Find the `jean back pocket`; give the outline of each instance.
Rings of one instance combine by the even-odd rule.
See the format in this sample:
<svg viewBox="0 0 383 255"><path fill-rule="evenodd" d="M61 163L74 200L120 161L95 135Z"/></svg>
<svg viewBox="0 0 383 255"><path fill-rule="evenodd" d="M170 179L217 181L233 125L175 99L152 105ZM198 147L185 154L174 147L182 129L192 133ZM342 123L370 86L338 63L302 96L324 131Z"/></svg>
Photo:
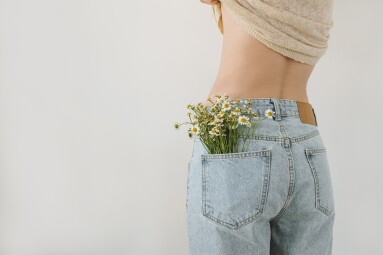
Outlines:
<svg viewBox="0 0 383 255"><path fill-rule="evenodd" d="M268 195L268 190L270 181L271 159L271 150L261 150L257 151L251 151L235 153L217 154L201 154L202 164L202 206L203 215L208 218L221 225L231 229L237 229L257 219L262 215Z"/></svg>
<svg viewBox="0 0 383 255"><path fill-rule="evenodd" d="M314 179L315 187L315 208L325 214L329 215L334 212L334 200L332 183L330 170L325 148L321 148L311 149L306 148L305 151L306 157L310 166L311 171Z"/></svg>

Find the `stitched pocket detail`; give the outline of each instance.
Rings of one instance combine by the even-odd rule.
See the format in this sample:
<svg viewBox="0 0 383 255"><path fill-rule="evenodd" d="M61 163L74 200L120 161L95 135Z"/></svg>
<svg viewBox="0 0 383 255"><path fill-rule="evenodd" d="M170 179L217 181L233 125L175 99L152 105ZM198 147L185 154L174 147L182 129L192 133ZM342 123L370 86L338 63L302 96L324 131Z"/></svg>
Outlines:
<svg viewBox="0 0 383 255"><path fill-rule="evenodd" d="M310 149L306 148L305 151L306 157L310 166L311 171L314 179L315 187L315 208L326 215L329 215L334 212L334 200L332 182L330 170L325 147L323 148Z"/></svg>
<svg viewBox="0 0 383 255"><path fill-rule="evenodd" d="M231 229L237 229L261 217L267 200L270 180L271 160L271 150L260 150L256 151L251 151L235 153L219 154L201 154L202 166L202 207L203 215L218 224Z"/></svg>

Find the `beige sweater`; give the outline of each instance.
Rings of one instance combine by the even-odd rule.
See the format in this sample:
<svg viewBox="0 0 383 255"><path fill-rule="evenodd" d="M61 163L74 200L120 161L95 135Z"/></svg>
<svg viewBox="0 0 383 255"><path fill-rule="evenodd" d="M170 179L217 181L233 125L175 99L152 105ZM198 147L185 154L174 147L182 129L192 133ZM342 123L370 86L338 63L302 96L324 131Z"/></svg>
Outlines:
<svg viewBox="0 0 383 255"><path fill-rule="evenodd" d="M325 54L328 45L329 31L333 25L332 14L333 0L222 0L212 6L214 17L222 34L224 33L221 12L221 4L225 6L232 15L235 20L251 35L270 48L284 55L297 61L311 65L315 65L321 56Z"/></svg>

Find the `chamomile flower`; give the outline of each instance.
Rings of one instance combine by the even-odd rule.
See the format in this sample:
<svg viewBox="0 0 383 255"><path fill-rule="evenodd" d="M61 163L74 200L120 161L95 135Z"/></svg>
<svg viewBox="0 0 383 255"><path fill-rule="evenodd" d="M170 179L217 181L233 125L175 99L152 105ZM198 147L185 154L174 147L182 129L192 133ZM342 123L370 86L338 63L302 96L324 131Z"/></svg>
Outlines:
<svg viewBox="0 0 383 255"><path fill-rule="evenodd" d="M217 122L214 120L210 120L208 124L209 125L216 125Z"/></svg>
<svg viewBox="0 0 383 255"><path fill-rule="evenodd" d="M220 113L216 115L215 120L217 122L223 122L224 120L223 116L225 116L221 113Z"/></svg>
<svg viewBox="0 0 383 255"><path fill-rule="evenodd" d="M249 105L243 105L243 108L245 108L245 110L251 110L251 106Z"/></svg>
<svg viewBox="0 0 383 255"><path fill-rule="evenodd" d="M221 95L216 95L214 96L216 103L217 104L221 103L224 101L224 97L223 99Z"/></svg>
<svg viewBox="0 0 383 255"><path fill-rule="evenodd" d="M223 126L224 128L224 123L222 122L218 122L217 124L216 122L215 128L221 128L221 130Z"/></svg>
<svg viewBox="0 0 383 255"><path fill-rule="evenodd" d="M196 125L194 125L193 127L192 125L191 132L193 135L199 135L200 131L200 128Z"/></svg>
<svg viewBox="0 0 383 255"><path fill-rule="evenodd" d="M216 128L211 128L213 129L209 131L209 134L212 136L219 136L219 130Z"/></svg>
<svg viewBox="0 0 383 255"><path fill-rule="evenodd" d="M270 109L269 109L265 111L265 116L270 119L274 118L272 117L275 116L275 112Z"/></svg>
<svg viewBox="0 0 383 255"><path fill-rule="evenodd" d="M231 103L227 101L223 101L222 105L222 109L223 111L227 111L231 109L232 105Z"/></svg>
<svg viewBox="0 0 383 255"><path fill-rule="evenodd" d="M246 125L248 122L249 118L243 115L242 115L238 117L238 123L241 125Z"/></svg>
<svg viewBox="0 0 383 255"><path fill-rule="evenodd" d="M239 107L237 107L231 111L231 114L234 115L238 116L240 114L240 110Z"/></svg>
<svg viewBox="0 0 383 255"><path fill-rule="evenodd" d="M248 104L252 102L252 99L245 99L245 102Z"/></svg>

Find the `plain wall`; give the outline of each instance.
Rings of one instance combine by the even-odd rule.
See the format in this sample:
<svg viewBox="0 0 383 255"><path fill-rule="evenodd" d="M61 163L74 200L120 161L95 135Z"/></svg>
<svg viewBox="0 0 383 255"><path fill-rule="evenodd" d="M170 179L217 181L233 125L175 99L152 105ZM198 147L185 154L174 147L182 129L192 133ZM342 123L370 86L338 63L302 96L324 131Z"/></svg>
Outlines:
<svg viewBox="0 0 383 255"><path fill-rule="evenodd" d="M219 66L222 38L213 18L211 7L198 1L46 0L0 0L0 255L153 255L187 255L186 213L185 203L187 162L191 154L192 145L184 126L179 132L172 127L174 122L187 121L186 105L204 100L213 84ZM333 17L335 25L331 31L328 50L318 63L308 83L309 100L315 109L320 131L328 152L333 181L337 214L334 229L334 255L383 254L381 243L383 178L381 133L383 121L382 106L383 84L382 71L383 61L382 0L356 1L335 0Z"/></svg>

